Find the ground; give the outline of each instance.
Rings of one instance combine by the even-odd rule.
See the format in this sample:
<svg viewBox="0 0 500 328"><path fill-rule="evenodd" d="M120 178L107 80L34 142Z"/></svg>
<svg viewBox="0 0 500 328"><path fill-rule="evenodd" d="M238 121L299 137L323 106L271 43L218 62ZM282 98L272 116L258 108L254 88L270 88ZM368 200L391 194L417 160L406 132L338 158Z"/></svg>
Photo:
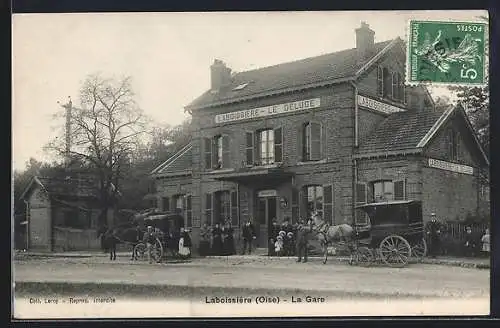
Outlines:
<svg viewBox="0 0 500 328"><path fill-rule="evenodd" d="M264 257L231 257L195 259L184 262L152 264L145 262L132 262L125 253L112 262L104 256L61 258L28 258L15 260L14 273L16 299L25 300L52 296L69 302L69 297L113 297L121 299L146 299L165 302L175 300L206 305L223 297L245 296L256 302L258 296L265 295L290 305L299 298L305 302L307 295L328 302L354 300L358 305L369 300L390 301L412 300L437 310L428 302L467 300L477 307L481 304L483 310L489 311L489 298L490 274L489 270L432 264L412 263L405 268L391 268L381 265L368 268L351 266L346 263L333 260L323 265L320 258L313 258L307 263L296 263L294 258L271 259Z"/></svg>

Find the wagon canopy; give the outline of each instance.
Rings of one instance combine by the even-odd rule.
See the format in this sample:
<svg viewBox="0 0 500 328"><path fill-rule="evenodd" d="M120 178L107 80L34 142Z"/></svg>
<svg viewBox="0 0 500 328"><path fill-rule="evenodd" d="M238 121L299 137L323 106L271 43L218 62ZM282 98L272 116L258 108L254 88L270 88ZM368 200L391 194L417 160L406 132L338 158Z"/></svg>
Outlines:
<svg viewBox="0 0 500 328"><path fill-rule="evenodd" d="M366 212L369 218L371 226L390 225L408 225L413 223L422 222L422 209L420 201L408 200L403 200L399 201L393 201L365 204L356 207Z"/></svg>

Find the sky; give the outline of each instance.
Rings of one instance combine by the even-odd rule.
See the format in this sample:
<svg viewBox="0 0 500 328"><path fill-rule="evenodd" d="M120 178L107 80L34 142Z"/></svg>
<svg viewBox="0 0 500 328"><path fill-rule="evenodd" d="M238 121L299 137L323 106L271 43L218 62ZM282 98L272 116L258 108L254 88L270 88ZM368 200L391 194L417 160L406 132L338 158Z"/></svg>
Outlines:
<svg viewBox="0 0 500 328"><path fill-rule="evenodd" d="M476 20L479 15L487 16L487 11L447 11L315 12L203 13L107 13L19 14L13 15L12 49L13 61L13 168L22 170L30 157L45 161L51 160L43 150L43 146L57 135L55 127L63 123L53 119L53 114L62 109L57 101L66 102L70 95L75 105L79 103L78 96L80 85L87 75L97 73L110 77L131 76L137 102L148 116L160 124L178 124L188 117L183 108L210 87L210 66L215 59L221 59L234 71L239 72L355 47L355 31L363 20L375 31L375 43L399 37L405 39L408 19L456 20Z"/></svg>

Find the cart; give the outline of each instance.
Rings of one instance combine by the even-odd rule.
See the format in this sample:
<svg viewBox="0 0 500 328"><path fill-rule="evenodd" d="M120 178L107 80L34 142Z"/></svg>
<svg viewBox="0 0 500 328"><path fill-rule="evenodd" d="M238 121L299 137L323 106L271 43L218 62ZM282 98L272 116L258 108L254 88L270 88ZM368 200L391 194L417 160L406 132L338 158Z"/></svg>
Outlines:
<svg viewBox="0 0 500 328"><path fill-rule="evenodd" d="M184 226L184 218L180 215L176 214L172 215L166 214L156 214L144 218L142 222L137 222L143 227L152 226L155 232L156 238L151 250L151 255L154 261L158 263L167 257L167 250L170 250L174 257L177 253L180 229ZM147 257L147 248L144 242L139 242L134 248L134 256L140 260L145 260Z"/></svg>
<svg viewBox="0 0 500 328"><path fill-rule="evenodd" d="M357 208L362 209L368 215L368 224L355 226L356 233L354 250L351 257L351 263L364 266L368 266L375 262L382 262L391 267L404 267L409 263L410 259L420 260L427 254L427 247L424 236L424 227L422 217L422 206L420 201L387 201L389 202L372 203L359 206Z"/></svg>

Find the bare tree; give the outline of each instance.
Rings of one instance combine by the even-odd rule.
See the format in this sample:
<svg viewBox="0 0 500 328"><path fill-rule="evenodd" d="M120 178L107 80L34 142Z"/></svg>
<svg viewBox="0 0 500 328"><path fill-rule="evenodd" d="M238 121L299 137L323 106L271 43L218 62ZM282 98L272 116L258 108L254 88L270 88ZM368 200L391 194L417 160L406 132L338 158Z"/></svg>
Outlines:
<svg viewBox="0 0 500 328"><path fill-rule="evenodd" d="M130 157L140 142L141 135L147 132L148 121L134 99L135 95L132 89L130 76L120 79L112 78L105 78L97 74L87 77L83 83L80 92L80 107L72 106L71 111L71 121L70 138L57 138L49 144L48 148L63 156L67 156L68 150L64 140L71 140L71 147L68 152L74 159L86 161L95 172L97 176L101 208L100 225L106 224L108 210L116 198L120 176L120 168Z"/></svg>

